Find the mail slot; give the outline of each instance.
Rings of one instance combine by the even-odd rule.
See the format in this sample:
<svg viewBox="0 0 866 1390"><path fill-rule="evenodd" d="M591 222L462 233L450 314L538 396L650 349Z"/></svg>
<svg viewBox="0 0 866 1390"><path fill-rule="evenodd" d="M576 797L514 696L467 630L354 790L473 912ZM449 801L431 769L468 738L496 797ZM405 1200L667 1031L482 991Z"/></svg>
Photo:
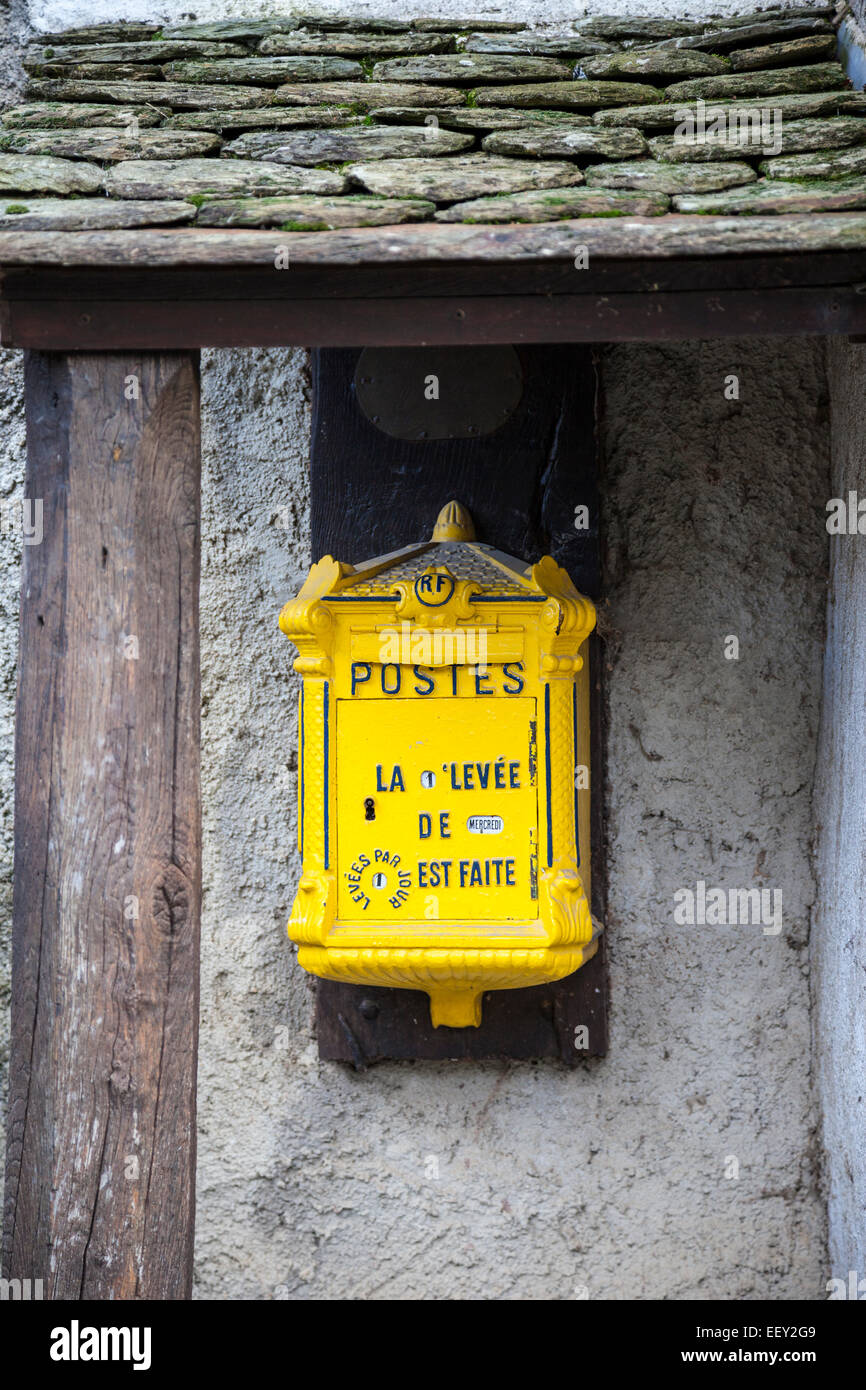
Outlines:
<svg viewBox="0 0 866 1390"><path fill-rule="evenodd" d="M314 565L299 595L283 607L279 626L299 649L295 667L302 678L299 724L299 843L303 871L288 928L303 968L328 980L426 991L434 1026L478 1026L484 991L539 985L571 974L596 952L598 935L589 910L589 696L587 640L595 624L595 608L549 555L533 566L478 542L467 511L454 501L442 509L430 540L354 566L326 557Z"/></svg>

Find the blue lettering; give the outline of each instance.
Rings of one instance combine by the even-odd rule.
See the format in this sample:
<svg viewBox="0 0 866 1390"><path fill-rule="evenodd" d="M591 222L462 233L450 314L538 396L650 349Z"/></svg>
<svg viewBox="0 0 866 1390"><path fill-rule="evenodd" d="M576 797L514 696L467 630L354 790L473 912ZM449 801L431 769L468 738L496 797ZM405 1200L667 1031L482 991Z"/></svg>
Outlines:
<svg viewBox="0 0 866 1390"><path fill-rule="evenodd" d="M383 693L391 695L399 693L401 685L401 670L399 666L393 663L389 663L381 666L381 686ZM386 685L385 678L385 674L389 667L395 671L396 675L396 683L391 689Z"/></svg>
<svg viewBox="0 0 866 1390"><path fill-rule="evenodd" d="M416 684L414 688L416 694L422 695L426 695L430 693L434 690L434 681L432 677L424 672L424 668L417 665L413 667L413 672L417 680L422 680L427 682L426 688L421 688Z"/></svg>
<svg viewBox="0 0 866 1390"><path fill-rule="evenodd" d="M524 687L524 682L522 676L514 672L522 672L524 668L522 662L510 663L503 666L503 673L506 678L515 682L514 685L503 684L503 689L504 693L513 694L520 693Z"/></svg>
<svg viewBox="0 0 866 1390"><path fill-rule="evenodd" d="M357 687L358 686L369 681L371 676L371 667L370 663L364 662L353 662L351 668L351 694L354 695ZM363 678L355 674L361 671L365 671Z"/></svg>

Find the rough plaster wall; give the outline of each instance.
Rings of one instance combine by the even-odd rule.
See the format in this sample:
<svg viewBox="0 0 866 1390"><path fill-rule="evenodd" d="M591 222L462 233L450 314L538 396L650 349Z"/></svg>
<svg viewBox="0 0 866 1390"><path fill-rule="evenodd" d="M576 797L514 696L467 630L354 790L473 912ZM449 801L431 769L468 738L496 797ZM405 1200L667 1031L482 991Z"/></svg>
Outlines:
<svg viewBox="0 0 866 1390"><path fill-rule="evenodd" d="M362 1076L315 1057L311 991L285 943L284 922L297 876L294 753L296 683L275 617L306 565L306 378L300 353L207 353L204 372L206 537L203 591L206 863L197 1291L203 1297L378 1298L596 1298L821 1297L827 1276L809 1081L808 921L812 901L810 796L815 759L823 620L828 437L821 344L799 341L610 348L604 354L607 519L611 565L610 938L613 1010L610 1057L570 1073L557 1064L383 1065ZM783 931L767 937L759 927L675 927L672 894L700 879L723 886L783 888ZM724 376L739 373L741 400L723 400ZM740 635L740 661L723 660L723 638ZM724 1178L730 1156L740 1163L738 1180Z"/></svg>
<svg viewBox="0 0 866 1390"><path fill-rule="evenodd" d="M29 0L29 11L34 28L45 32L108 20L161 20L178 24L187 20L207 21L240 17L244 19L299 14L345 14L389 17L502 18L541 25L571 23L586 15L598 14L627 16L660 15L699 18L712 14L747 12L760 6L753 0L597 0L510 0L506 5L484 0L377 0L279 0L193 0L183 9L170 0L113 0L110 5L104 0ZM773 0L767 0L763 7L769 8Z"/></svg>
<svg viewBox="0 0 866 1390"><path fill-rule="evenodd" d="M830 547L831 577L819 770L816 788L816 820L819 826L817 862L820 898L813 938L813 969L818 1090L823 1113L824 1166L828 1196L830 1251L833 1277L846 1279L851 1269L866 1277L866 947L862 926L866 915L866 561L866 537L856 534L833 537ZM832 394L832 471L830 496L847 498L851 489L866 498L866 347L832 339L829 350L829 378Z"/></svg>

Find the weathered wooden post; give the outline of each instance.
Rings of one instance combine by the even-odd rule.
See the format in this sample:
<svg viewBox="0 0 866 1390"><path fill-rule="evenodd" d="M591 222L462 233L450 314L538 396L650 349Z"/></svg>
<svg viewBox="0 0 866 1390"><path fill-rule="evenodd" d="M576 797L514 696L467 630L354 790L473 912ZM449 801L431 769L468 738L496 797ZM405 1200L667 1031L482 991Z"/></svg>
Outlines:
<svg viewBox="0 0 866 1390"><path fill-rule="evenodd" d="M201 872L199 788L199 647L198 624L200 443L198 360L195 352L29 354L26 371L28 450L26 497L42 507L42 542L24 547L17 712L12 1047L4 1234L5 1277L43 1279L45 1298L185 1298L191 1289L195 1153L195 1101Z"/></svg>

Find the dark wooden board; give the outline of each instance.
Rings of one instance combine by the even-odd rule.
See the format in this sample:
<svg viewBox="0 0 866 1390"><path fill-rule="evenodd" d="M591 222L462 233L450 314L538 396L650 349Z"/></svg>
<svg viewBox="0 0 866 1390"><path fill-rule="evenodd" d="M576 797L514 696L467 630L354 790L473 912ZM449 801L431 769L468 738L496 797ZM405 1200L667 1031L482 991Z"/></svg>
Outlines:
<svg viewBox="0 0 866 1390"><path fill-rule="evenodd" d="M241 303L250 300L453 298L546 294L560 295L708 290L758 290L866 283L866 249L726 256L647 258L597 257L577 272L571 260L549 259L478 263L329 266L294 264L284 271L259 266L219 267L141 267L133 263L109 267L44 265L6 268L0 274L2 298L10 302L80 301L193 301Z"/></svg>
<svg viewBox="0 0 866 1390"><path fill-rule="evenodd" d="M201 875L198 624L200 447L198 362L190 354L139 355L29 355L26 363L27 498L43 499L43 541L24 548L17 708L12 1030L4 1223L4 1276L43 1280L45 1299L171 1299L189 1297L192 1273Z"/></svg>
<svg viewBox="0 0 866 1390"><path fill-rule="evenodd" d="M429 536L441 506L454 497L470 509L479 539L532 561L550 552L568 569L579 589L596 598L600 589L595 411L596 377L592 351L586 347L519 348L524 377L524 396L504 427L481 438L409 442L385 436L360 412L352 386L359 350L315 352L313 364L313 430L311 460L311 558L329 553L349 563L380 554ZM584 1055L603 1055L607 1049L606 974L603 944L594 958L567 980L523 990L497 991L485 996L482 1025L477 1029L432 1028L427 997L419 992L318 982L317 1022L320 1056L362 1067L381 1058L556 1058L575 1066ZM604 921L602 713L601 666L597 644L593 651L593 913ZM591 525L584 532L574 529L575 506L588 505ZM578 1024L589 1028L589 1046L584 1053L573 1046Z"/></svg>
<svg viewBox="0 0 866 1390"><path fill-rule="evenodd" d="M220 267L52 266L10 268L4 272L0 302L0 340L6 346L72 350L289 345L334 347L429 344L660 340L733 335L859 334L866 331L866 251L814 251L808 253L746 254L738 256L635 258L597 257L582 271L564 259L426 265L396 261L393 266L292 264L286 271L258 266Z"/></svg>
<svg viewBox="0 0 866 1390"><path fill-rule="evenodd" d="M172 350L176 348L297 346L344 347L363 341L367 346L464 345L675 341L695 338L852 335L866 333L866 295L856 286L834 286L752 291L642 292L627 294L404 299L311 300L261 302L91 301L85 306L54 302L6 303L0 325L1 346L74 351Z"/></svg>

